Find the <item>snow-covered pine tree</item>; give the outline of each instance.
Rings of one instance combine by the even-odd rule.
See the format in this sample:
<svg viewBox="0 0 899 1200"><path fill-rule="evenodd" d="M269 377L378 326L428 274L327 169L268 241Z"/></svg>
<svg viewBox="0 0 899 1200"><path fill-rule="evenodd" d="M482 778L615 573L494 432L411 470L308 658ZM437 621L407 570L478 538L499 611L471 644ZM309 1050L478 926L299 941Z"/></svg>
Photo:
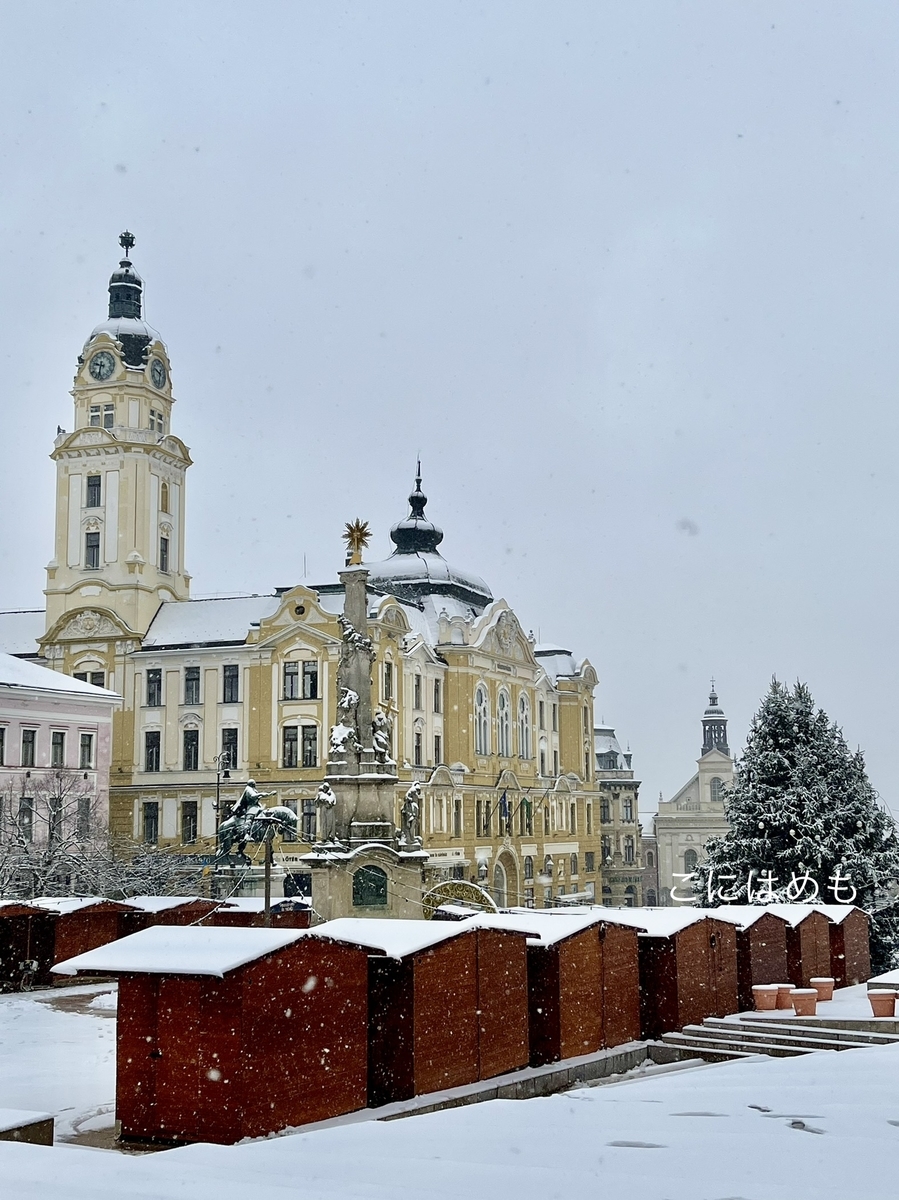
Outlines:
<svg viewBox="0 0 899 1200"><path fill-rule="evenodd" d="M815 703L807 686L799 682L791 690L774 679L751 725L744 752L737 765L735 781L724 799L730 830L708 843L694 885L701 906L769 900L807 902L815 898L825 903L841 902L856 891L855 903L872 913L899 885L899 841L894 820L880 802L867 777L863 754L849 749L841 731ZM899 951L899 929L894 918L885 916L872 922L872 965L881 970L889 969ZM772 894L766 896L766 877Z"/></svg>

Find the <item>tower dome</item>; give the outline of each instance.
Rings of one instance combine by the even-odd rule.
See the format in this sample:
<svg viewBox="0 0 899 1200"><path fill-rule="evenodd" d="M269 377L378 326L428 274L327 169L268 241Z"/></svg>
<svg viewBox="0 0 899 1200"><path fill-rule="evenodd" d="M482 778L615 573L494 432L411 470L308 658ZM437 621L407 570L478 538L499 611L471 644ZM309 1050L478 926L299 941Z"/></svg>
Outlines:
<svg viewBox="0 0 899 1200"><path fill-rule="evenodd" d="M403 599L419 599L429 595L452 596L481 613L494 600L487 584L476 575L450 565L437 549L444 537L443 530L428 519L425 514L427 499L421 488L421 468L419 463L414 489L409 497L410 511L408 516L391 527L390 536L396 548L390 557L380 562L366 564L372 586Z"/></svg>
<svg viewBox="0 0 899 1200"><path fill-rule="evenodd" d="M158 333L142 319L142 302L143 280L127 256L135 243L133 235L126 230L120 235L119 242L125 255L110 278L108 318L93 329L86 346L101 332L107 333L121 343L124 361L129 367L143 366L145 349L153 341L161 340Z"/></svg>
<svg viewBox="0 0 899 1200"><path fill-rule="evenodd" d="M729 756L730 752L727 742L727 720L724 710L720 706L713 679L709 698L709 702L702 719L703 737L702 756L715 749Z"/></svg>

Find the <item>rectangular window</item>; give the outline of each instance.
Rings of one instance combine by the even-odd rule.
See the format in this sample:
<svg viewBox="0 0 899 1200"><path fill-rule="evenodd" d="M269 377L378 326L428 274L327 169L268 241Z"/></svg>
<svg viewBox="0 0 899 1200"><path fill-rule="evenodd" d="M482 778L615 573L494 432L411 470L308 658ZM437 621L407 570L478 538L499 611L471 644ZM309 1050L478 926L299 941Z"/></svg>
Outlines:
<svg viewBox="0 0 899 1200"><path fill-rule="evenodd" d="M593 832L593 807L591 802L587 802L585 806L586 822L586 834L591 835Z"/></svg>
<svg viewBox="0 0 899 1200"><path fill-rule="evenodd" d="M439 715L442 711L442 693L441 680L435 678L433 685L433 712Z"/></svg>
<svg viewBox="0 0 899 1200"><path fill-rule="evenodd" d="M622 808L623 808L622 817L623 821L628 822L633 821L633 797L627 796L623 799Z"/></svg>
<svg viewBox="0 0 899 1200"><path fill-rule="evenodd" d="M146 703L148 707L160 707L162 704L162 671L158 668L147 670L147 680Z"/></svg>
<svg viewBox="0 0 899 1200"><path fill-rule="evenodd" d="M223 770L225 766L235 769L238 764L238 730L235 728L226 728L222 730L222 754L228 756L227 760L223 760Z"/></svg>
<svg viewBox="0 0 899 1200"><path fill-rule="evenodd" d="M184 701L185 705L200 705L200 669L197 665L192 667L186 667L184 673Z"/></svg>
<svg viewBox="0 0 899 1200"><path fill-rule="evenodd" d="M559 754L558 750L553 750L553 773L554 777L558 777L559 773Z"/></svg>
<svg viewBox="0 0 899 1200"><path fill-rule="evenodd" d="M160 769L160 756L161 734L158 730L156 731L149 731L145 733L145 771L150 772L158 772Z"/></svg>
<svg viewBox="0 0 899 1200"><path fill-rule="evenodd" d="M89 532L85 534L85 568L93 570L99 569L100 565L100 536L99 532Z"/></svg>
<svg viewBox="0 0 899 1200"><path fill-rule="evenodd" d="M302 764L304 768L315 768L318 764L318 731L316 726L304 725L302 729Z"/></svg>
<svg viewBox="0 0 899 1200"><path fill-rule="evenodd" d="M154 431L160 433L164 433L164 417L162 413L154 409L150 409L149 422L149 428Z"/></svg>
<svg viewBox="0 0 899 1200"><path fill-rule="evenodd" d="M546 752L541 749L539 753L539 771L541 776L545 776L546 772Z"/></svg>
<svg viewBox="0 0 899 1200"><path fill-rule="evenodd" d="M558 732L558 705L554 703L552 706L552 732Z"/></svg>
<svg viewBox="0 0 899 1200"><path fill-rule="evenodd" d="M313 660L305 660L302 665L302 693L303 699L315 700L319 698L319 673L318 662Z"/></svg>
<svg viewBox="0 0 899 1200"><path fill-rule="evenodd" d="M61 731L52 731L51 736L51 767L56 768L65 768L65 757L66 733Z"/></svg>
<svg viewBox="0 0 899 1200"><path fill-rule="evenodd" d="M94 762L94 735L89 733L81 733L80 738L80 744L79 767L83 770L89 770L93 768Z"/></svg>
<svg viewBox="0 0 899 1200"><path fill-rule="evenodd" d="M198 805L196 801L183 801L181 807L181 841L183 845L190 845L196 843L198 830Z"/></svg>
<svg viewBox="0 0 899 1200"><path fill-rule="evenodd" d="M545 702L541 699L538 703L538 726L540 730L545 730Z"/></svg>
<svg viewBox="0 0 899 1200"><path fill-rule="evenodd" d="M583 727L585 735L589 736L590 732L590 727L589 708L585 706L583 710Z"/></svg>
<svg viewBox="0 0 899 1200"><path fill-rule="evenodd" d="M20 835L25 842L30 843L33 839L34 809L34 802L31 797L21 796L19 800L18 809L18 826Z"/></svg>
<svg viewBox="0 0 899 1200"><path fill-rule="evenodd" d="M101 427L101 410L99 405L90 406L89 424L93 427Z"/></svg>
<svg viewBox="0 0 899 1200"><path fill-rule="evenodd" d="M101 475L88 475L86 481L86 507L91 508L101 507Z"/></svg>
<svg viewBox="0 0 899 1200"><path fill-rule="evenodd" d="M301 831L301 837L304 842L311 843L315 842L316 832L316 808L314 799L303 799Z"/></svg>
<svg viewBox="0 0 899 1200"><path fill-rule="evenodd" d="M585 873L595 873L595 852L591 851L587 851L585 854Z"/></svg>
<svg viewBox="0 0 899 1200"><path fill-rule="evenodd" d="M297 726L285 726L282 731L282 767L287 768L296 768L298 764L299 731Z"/></svg>
<svg viewBox="0 0 899 1200"><path fill-rule="evenodd" d="M434 766L440 765L442 761L442 740L441 735L434 735Z"/></svg>
<svg viewBox="0 0 899 1200"><path fill-rule="evenodd" d="M489 800L484 801L484 817L482 835L489 837L491 834L492 818L491 805Z"/></svg>
<svg viewBox="0 0 899 1200"><path fill-rule="evenodd" d="M169 538L161 535L159 545L159 568L161 572L169 573Z"/></svg>
<svg viewBox="0 0 899 1200"><path fill-rule="evenodd" d="M114 422L114 404L104 404L103 421L103 427L109 429L113 428Z"/></svg>
<svg viewBox="0 0 899 1200"><path fill-rule="evenodd" d="M0 727L0 766L5 766L5 749L6 731L5 727Z"/></svg>
<svg viewBox="0 0 899 1200"><path fill-rule="evenodd" d="M299 698L299 662L285 662L283 665L283 687L282 691L283 699L288 700L294 700Z"/></svg>
<svg viewBox="0 0 899 1200"><path fill-rule="evenodd" d="M453 799L453 835L456 837L462 837L462 797L457 795Z"/></svg>
<svg viewBox="0 0 899 1200"><path fill-rule="evenodd" d="M147 844L154 845L158 843L159 829L159 807L158 802L145 802L143 805L143 841Z"/></svg>
<svg viewBox="0 0 899 1200"><path fill-rule="evenodd" d="M90 673L89 682L94 686L101 687L105 687L105 671L92 671Z"/></svg>
<svg viewBox="0 0 899 1200"><path fill-rule="evenodd" d="M530 909L535 908L534 887L525 887L525 906Z"/></svg>
<svg viewBox="0 0 899 1200"><path fill-rule="evenodd" d="M37 731L32 729L23 729L22 734L21 757L21 765L24 767L35 767L35 757L36 739Z"/></svg>
<svg viewBox="0 0 899 1200"><path fill-rule="evenodd" d="M577 807L576 802L571 802L569 810L569 829L572 834L577 833Z"/></svg>
<svg viewBox="0 0 899 1200"><path fill-rule="evenodd" d="M237 703L239 700L239 665L225 665L223 668L223 703Z"/></svg>
<svg viewBox="0 0 899 1200"><path fill-rule="evenodd" d="M88 672L73 672L73 678L82 682L88 682Z"/></svg>
<svg viewBox="0 0 899 1200"><path fill-rule="evenodd" d="M77 840L85 840L90 836L91 830L92 804L92 798L88 795L83 795L78 797L77 803L76 822L76 827L75 832Z"/></svg>
<svg viewBox="0 0 899 1200"><path fill-rule="evenodd" d="M195 771L199 769L199 729L184 729L183 734L183 770L188 771Z"/></svg>
<svg viewBox="0 0 899 1200"><path fill-rule="evenodd" d="M422 766L422 733L419 731L414 731L414 757L413 761L415 766Z"/></svg>
<svg viewBox="0 0 899 1200"><path fill-rule="evenodd" d="M386 662L383 668L383 697L385 701L391 701L393 693L393 667L391 662Z"/></svg>
<svg viewBox="0 0 899 1200"><path fill-rule="evenodd" d="M413 708L419 711L422 707L422 678L420 674L415 674L413 682Z"/></svg>

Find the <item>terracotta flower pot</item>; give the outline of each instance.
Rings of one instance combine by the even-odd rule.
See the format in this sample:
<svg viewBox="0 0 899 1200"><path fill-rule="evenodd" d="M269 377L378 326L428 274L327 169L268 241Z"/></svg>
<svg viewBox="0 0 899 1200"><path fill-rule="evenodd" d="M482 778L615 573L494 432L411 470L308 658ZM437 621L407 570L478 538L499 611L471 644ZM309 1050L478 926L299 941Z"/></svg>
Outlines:
<svg viewBox="0 0 899 1200"><path fill-rule="evenodd" d="M790 994L792 1006L797 1017L810 1017L815 1016L818 997L817 989L812 988L807 989L792 989Z"/></svg>
<svg viewBox="0 0 899 1200"><path fill-rule="evenodd" d="M873 1017L891 1017L895 1015L896 991L883 989L869 991L868 996L872 1009Z"/></svg>
<svg viewBox="0 0 899 1200"><path fill-rule="evenodd" d="M833 995L835 983L835 979L831 977L815 977L810 980L810 986L817 990L819 1003L820 1002L833 1000Z"/></svg>
<svg viewBox="0 0 899 1200"><path fill-rule="evenodd" d="M790 994L793 989L793 984L777 984L778 990L776 1004L776 1009L789 1009L793 1006Z"/></svg>
<svg viewBox="0 0 899 1200"><path fill-rule="evenodd" d="M778 985L774 984L766 984L762 985L754 985L752 988L754 1007L755 1011L772 1011L776 1009L778 996Z"/></svg>

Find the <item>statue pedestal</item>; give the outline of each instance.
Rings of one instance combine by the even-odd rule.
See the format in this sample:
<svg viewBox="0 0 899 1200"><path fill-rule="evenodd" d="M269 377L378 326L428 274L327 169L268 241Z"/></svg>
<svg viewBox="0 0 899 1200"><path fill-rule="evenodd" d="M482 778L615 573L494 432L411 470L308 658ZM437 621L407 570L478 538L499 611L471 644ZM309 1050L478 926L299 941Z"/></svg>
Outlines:
<svg viewBox="0 0 899 1200"><path fill-rule="evenodd" d="M395 849L394 837L389 845L380 842L367 842L346 848L329 845L318 846L302 858L303 866L311 871L313 909L318 919L329 920L346 916L361 917L422 919L424 914L422 900L428 886L425 881L428 853L419 848L408 851Z"/></svg>
<svg viewBox="0 0 899 1200"><path fill-rule="evenodd" d="M217 866L212 877L212 888L215 899L237 898L264 898L265 888L265 869L263 865L241 866ZM281 865L273 864L271 871L271 900L284 898L284 882L287 873Z"/></svg>

